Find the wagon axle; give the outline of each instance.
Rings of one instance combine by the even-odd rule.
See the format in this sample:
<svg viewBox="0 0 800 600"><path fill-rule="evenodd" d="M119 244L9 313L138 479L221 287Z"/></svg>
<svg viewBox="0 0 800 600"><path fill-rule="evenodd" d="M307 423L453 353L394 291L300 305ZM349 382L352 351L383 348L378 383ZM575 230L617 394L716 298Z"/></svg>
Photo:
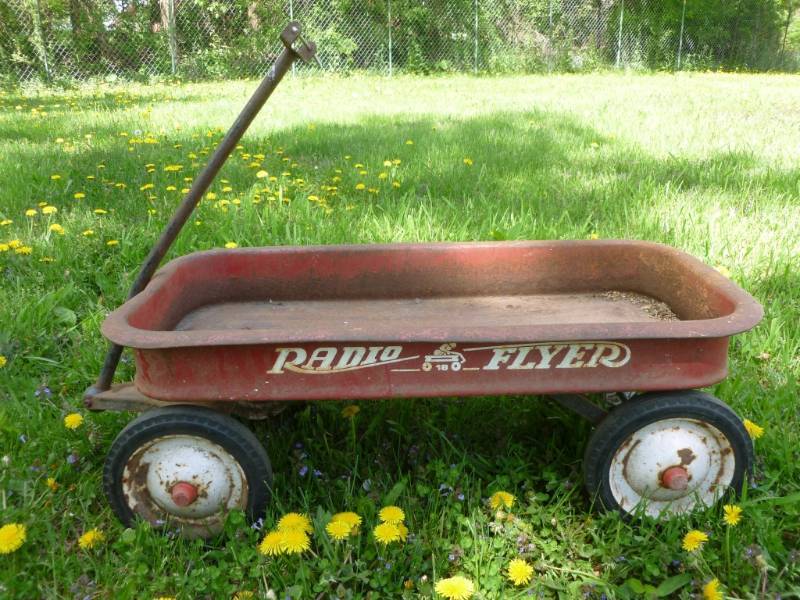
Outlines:
<svg viewBox="0 0 800 600"><path fill-rule="evenodd" d="M681 491L688 489L689 479L689 475L685 468L681 466L676 466L666 469L661 476L661 485L669 490Z"/></svg>
<svg viewBox="0 0 800 600"><path fill-rule="evenodd" d="M186 482L177 482L172 488L170 492L172 500L177 506L184 507L191 505L197 498L198 492L196 486Z"/></svg>

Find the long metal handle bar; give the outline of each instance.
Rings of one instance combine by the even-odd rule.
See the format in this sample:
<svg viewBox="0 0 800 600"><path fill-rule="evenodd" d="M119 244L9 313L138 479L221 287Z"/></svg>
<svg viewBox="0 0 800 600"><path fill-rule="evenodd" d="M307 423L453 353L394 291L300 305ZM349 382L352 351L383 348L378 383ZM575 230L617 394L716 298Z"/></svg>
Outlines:
<svg viewBox="0 0 800 600"><path fill-rule="evenodd" d="M132 298L142 291L149 282L174 241L221 168L269 97L297 58L307 62L315 56L316 48L313 42L306 42L301 36L301 29L298 22L290 22L280 35L284 48L275 63L253 94L223 139L215 150L208 163L195 180L145 260L127 298ZM123 350L122 346L112 343L109 347L97 382L86 390L84 397L89 399L98 393L110 389L111 384ZM299 38L300 44L294 45Z"/></svg>

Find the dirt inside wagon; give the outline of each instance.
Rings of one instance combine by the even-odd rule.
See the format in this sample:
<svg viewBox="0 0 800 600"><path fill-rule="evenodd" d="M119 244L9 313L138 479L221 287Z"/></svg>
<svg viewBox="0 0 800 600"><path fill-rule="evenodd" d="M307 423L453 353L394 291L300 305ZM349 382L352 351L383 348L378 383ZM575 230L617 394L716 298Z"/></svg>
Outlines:
<svg viewBox="0 0 800 600"><path fill-rule="evenodd" d="M537 324L628 323L680 320L666 303L642 294L618 291L588 293L410 298L307 300L274 300L250 302L227 302L204 306L187 314L176 326L174 330L286 330L301 331L314 328L319 323L335 324L348 331L366 331L378 324L396 323L417 328L451 328L455 330L490 325L501 327Z"/></svg>

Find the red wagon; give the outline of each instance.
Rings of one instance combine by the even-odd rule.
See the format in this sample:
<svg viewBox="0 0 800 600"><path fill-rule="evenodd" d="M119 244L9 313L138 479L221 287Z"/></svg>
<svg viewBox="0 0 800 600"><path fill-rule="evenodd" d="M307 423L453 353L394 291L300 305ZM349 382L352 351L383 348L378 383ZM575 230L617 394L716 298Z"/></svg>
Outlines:
<svg viewBox="0 0 800 600"><path fill-rule="evenodd" d="M587 446L584 468L587 487L609 508L652 515L684 511L713 502L728 489L740 490L753 465L753 446L738 416L722 402L696 389L716 383L726 376L728 337L753 327L763 315L760 305L738 286L691 256L663 245L625 241L510 242L259 248L202 252L173 260L152 277L163 255L242 133L295 57L313 56L312 44L295 45L300 29L293 23L283 33L286 50L195 184L145 264L128 301L106 319L102 331L113 343L99 382L86 393L90 409L147 410L116 438L106 462L104 483L112 508L125 523L138 515L157 525L170 520L192 536L217 532L228 509L240 508L256 519L267 507L272 477L267 454L249 430L230 416L262 417L280 401L528 394L548 395L598 425ZM133 383L110 385L122 346L134 348L137 374ZM604 393L610 412L589 401L586 393Z"/></svg>

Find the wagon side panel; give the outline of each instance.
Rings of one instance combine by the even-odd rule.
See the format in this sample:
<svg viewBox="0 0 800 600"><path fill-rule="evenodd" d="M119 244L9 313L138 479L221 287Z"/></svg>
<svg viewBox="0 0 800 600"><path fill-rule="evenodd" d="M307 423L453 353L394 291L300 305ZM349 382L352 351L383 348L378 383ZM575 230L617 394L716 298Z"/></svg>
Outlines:
<svg viewBox="0 0 800 600"><path fill-rule="evenodd" d="M591 340L560 342L442 344L438 343L326 343L283 345L249 345L137 350L136 386L146 395L163 400L309 400L570 393L688 389L707 386L722 380L727 374L726 357L729 338L702 339L622 340Z"/></svg>

